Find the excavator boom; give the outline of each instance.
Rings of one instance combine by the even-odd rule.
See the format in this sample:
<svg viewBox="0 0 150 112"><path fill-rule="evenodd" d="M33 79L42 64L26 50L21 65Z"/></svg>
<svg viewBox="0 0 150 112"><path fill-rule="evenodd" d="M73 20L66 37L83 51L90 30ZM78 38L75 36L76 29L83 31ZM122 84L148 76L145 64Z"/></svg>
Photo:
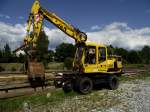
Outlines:
<svg viewBox="0 0 150 112"><path fill-rule="evenodd" d="M40 8L40 12L44 15L45 19L46 19L52 23L58 28L70 37L74 39L76 43L81 43L86 41L87 39L87 37L85 33L80 31L80 30L74 27L70 24L69 24L59 17L54 13L50 12L43 8Z"/></svg>
<svg viewBox="0 0 150 112"><path fill-rule="evenodd" d="M39 75L41 72L42 79L43 77L44 69L38 69L40 68L44 68L42 63L41 62L37 62L36 55L37 49L36 51L37 46L37 42L39 37L39 35L42 29L43 25L43 21L44 19L53 24L59 29L69 36L70 37L75 40L76 46L77 44L77 49L81 49L76 51L84 52L83 51L83 46L84 46L87 39L87 35L83 32L76 28L72 25L66 22L62 19L56 15L56 14L49 11L40 6L40 4L38 0L35 0L35 1L32 6L31 11L28 18L27 25L27 34L25 38L24 39L24 43L22 46L15 50L15 52L21 49L21 50L23 49L26 53L28 56L28 60L26 63L26 68L28 76L33 77L39 76L36 71L38 71ZM77 62L76 60L76 65L83 65L82 57L80 55L80 57ZM32 31L32 35L31 37L31 33ZM80 47L82 48L79 48Z"/></svg>
<svg viewBox="0 0 150 112"><path fill-rule="evenodd" d="M43 23L44 18L45 19L53 24L62 31L66 34L73 39L74 39L76 44L83 44L85 43L87 39L87 35L85 33L74 27L70 24L66 22L55 14L55 13L50 12L40 6L40 4L38 0L36 0L33 5L31 9L31 13L30 13L27 25L27 35L25 39L24 40L24 41L26 45L31 44L32 44L33 48L36 48L37 39L38 39L40 31L41 31ZM32 39L30 36L31 26L33 26L33 33L34 37Z"/></svg>

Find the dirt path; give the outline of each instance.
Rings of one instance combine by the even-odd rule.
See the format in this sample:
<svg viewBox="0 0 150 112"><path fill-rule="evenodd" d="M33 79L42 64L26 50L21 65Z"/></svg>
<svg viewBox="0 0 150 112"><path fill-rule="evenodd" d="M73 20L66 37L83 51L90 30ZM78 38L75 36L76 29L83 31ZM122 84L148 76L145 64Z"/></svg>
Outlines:
<svg viewBox="0 0 150 112"><path fill-rule="evenodd" d="M34 107L31 106L30 108L31 112L150 112L150 78L148 78L144 80L138 80L122 82L117 90L111 91L113 90L108 90L104 89L100 90L97 90L88 95L79 95L72 98L72 97L64 99L63 101L56 101L56 102L52 104L50 101L48 104ZM24 107L23 110L25 110L28 108Z"/></svg>

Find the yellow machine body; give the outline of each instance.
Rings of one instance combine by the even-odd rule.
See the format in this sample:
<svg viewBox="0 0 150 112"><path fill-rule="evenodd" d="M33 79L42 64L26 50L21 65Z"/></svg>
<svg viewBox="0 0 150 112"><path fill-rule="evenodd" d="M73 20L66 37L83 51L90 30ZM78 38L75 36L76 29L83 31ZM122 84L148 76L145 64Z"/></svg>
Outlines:
<svg viewBox="0 0 150 112"><path fill-rule="evenodd" d="M104 45L91 42L86 42L87 38L86 34L78 29L74 27L70 24L66 22L55 14L51 12L48 11L40 6L40 4L38 0L34 0L36 1L33 3L27 24L27 34L25 38L24 39L24 44L25 48L29 48L30 49L26 52L28 53L31 55L32 55L32 51L36 51L37 41L39 37L39 34L42 29L43 25L43 20L45 19L56 26L56 27L62 31L70 37L75 40L75 42L77 49L74 60L73 65L73 69L74 71L78 71L80 73L122 73L122 64L121 57L117 56L109 56L107 52L107 47ZM34 74L34 68L30 74L29 74L32 78L32 75L35 76L36 70ZM30 37L30 32L32 31L33 35L34 36ZM43 70L41 70L41 74L43 74ZM34 67L30 67L28 68L32 68ZM38 61L37 64L38 66Z"/></svg>
<svg viewBox="0 0 150 112"><path fill-rule="evenodd" d="M77 52L79 51L77 50L74 61L73 66L76 71L80 71L82 73L106 73L111 74L118 73L122 73L122 60L120 56L114 56L116 55L110 56L108 55L107 48L105 45L92 42L86 42L85 46L82 48L81 52ZM82 54L80 58L81 58L80 65L79 67L78 64L79 63L76 63L79 57L78 57L79 55L77 54Z"/></svg>

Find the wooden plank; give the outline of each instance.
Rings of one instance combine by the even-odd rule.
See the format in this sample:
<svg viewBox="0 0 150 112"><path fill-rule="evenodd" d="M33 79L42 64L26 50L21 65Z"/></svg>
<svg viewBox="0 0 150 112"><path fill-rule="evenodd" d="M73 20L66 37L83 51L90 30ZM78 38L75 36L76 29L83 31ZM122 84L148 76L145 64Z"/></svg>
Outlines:
<svg viewBox="0 0 150 112"><path fill-rule="evenodd" d="M17 84L28 83L28 81L2 81L4 82L0 82L0 87L8 85Z"/></svg>
<svg viewBox="0 0 150 112"><path fill-rule="evenodd" d="M22 75L24 74L20 75L14 75L4 76L0 76L0 81L10 81L23 80L28 80L28 79L27 75Z"/></svg>
<svg viewBox="0 0 150 112"><path fill-rule="evenodd" d="M12 84L7 84L3 86L0 87L0 90L6 90L15 89L27 87L30 87L30 83L24 83L14 84L10 83Z"/></svg>
<svg viewBox="0 0 150 112"><path fill-rule="evenodd" d="M73 72L70 70L45 70L45 73L60 73L58 72L64 73ZM11 74L25 74L27 72L14 71L15 72L7 71L3 71L5 72L0 72L0 75L3 75L8 74L6 75Z"/></svg>
<svg viewBox="0 0 150 112"><path fill-rule="evenodd" d="M16 75L12 74L8 74L10 75L4 76L6 75L0 76L0 82L5 81L18 81L16 80L20 81L25 80L23 81L28 81L28 76L23 74ZM54 74L50 73L45 73L45 79L53 79L55 77Z"/></svg>
<svg viewBox="0 0 150 112"><path fill-rule="evenodd" d="M26 82L22 81L23 82L19 81L21 82L15 82L7 83L4 85L0 86L0 91L6 91L14 89L26 88L31 87L31 86L30 82ZM47 80L46 82L45 80L45 85L42 86L53 86L53 82L52 84L51 80Z"/></svg>

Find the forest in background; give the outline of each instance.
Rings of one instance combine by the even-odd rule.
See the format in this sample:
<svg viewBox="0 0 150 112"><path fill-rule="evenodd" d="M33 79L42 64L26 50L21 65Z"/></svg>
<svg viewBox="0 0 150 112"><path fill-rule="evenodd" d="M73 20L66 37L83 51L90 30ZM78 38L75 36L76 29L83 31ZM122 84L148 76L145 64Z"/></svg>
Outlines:
<svg viewBox="0 0 150 112"><path fill-rule="evenodd" d="M37 51L38 49L37 56L38 60L43 62L45 66L50 62L64 62L66 66L66 67L70 67L71 64L73 60L76 48L75 45L68 43L63 43L57 46L56 45L55 51L53 50L48 50L48 45L49 43L48 38L44 31L43 30L40 34L37 45ZM114 47L111 45L110 45L106 47L108 47L108 51L109 55L117 55L122 56L123 62L125 64L150 64L150 46L143 46L143 48L142 49L137 51L135 50L127 50L123 48ZM0 49L0 63L23 63L27 60L26 55L20 54L17 57L16 53L13 53L7 42L3 49ZM31 35L32 37L32 34Z"/></svg>

